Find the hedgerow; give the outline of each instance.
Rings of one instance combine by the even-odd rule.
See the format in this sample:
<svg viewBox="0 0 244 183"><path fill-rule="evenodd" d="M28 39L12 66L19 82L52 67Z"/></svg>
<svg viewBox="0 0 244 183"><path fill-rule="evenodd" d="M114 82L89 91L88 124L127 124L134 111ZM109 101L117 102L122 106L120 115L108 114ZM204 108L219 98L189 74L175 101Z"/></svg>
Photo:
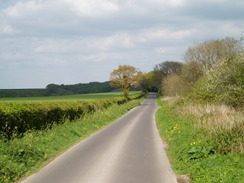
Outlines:
<svg viewBox="0 0 244 183"><path fill-rule="evenodd" d="M61 124L65 121L68 120L72 121L81 117L88 113L92 113L106 108L114 104L124 104L129 100L136 99L142 96L141 94L132 96L128 99L124 97L117 97L108 99L104 99L92 101L72 101L40 102L4 102L0 103L0 130L1 134L0 138L6 138L10 139L13 133L19 135L23 135L26 131L31 130L39 130L44 129L50 127L54 124Z"/></svg>
<svg viewBox="0 0 244 183"><path fill-rule="evenodd" d="M42 167L44 166L53 159L77 143L99 130L110 124L133 108L141 104L144 98L144 97L137 100L133 100L129 101L122 105L114 104L107 108L103 110L97 112L85 114L83 117L73 121L66 120L63 124L53 124L51 128L47 128L43 130L29 130L23 134L22 138L15 138L15 133L10 140L0 139L0 183L8 183L19 182L22 177L28 176L38 171Z"/></svg>

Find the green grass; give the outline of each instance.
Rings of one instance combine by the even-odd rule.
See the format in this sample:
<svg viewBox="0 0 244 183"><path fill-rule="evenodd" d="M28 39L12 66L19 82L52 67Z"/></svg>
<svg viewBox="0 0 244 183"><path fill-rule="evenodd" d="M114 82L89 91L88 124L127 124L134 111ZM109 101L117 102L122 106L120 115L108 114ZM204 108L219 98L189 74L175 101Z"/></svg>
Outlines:
<svg viewBox="0 0 244 183"><path fill-rule="evenodd" d="M30 131L25 133L24 137L20 138L15 138L8 141L0 140L0 183L7 183L14 182L21 178L21 177L29 175L35 172L49 161L73 145L92 134L96 131L106 126L111 123L134 107L139 105L143 101L143 97L141 99L129 101L128 103L121 105L114 105L102 111L91 114L84 115L84 117L73 122L68 121L63 124L59 125L55 125L50 129L43 130L37 131Z"/></svg>
<svg viewBox="0 0 244 183"><path fill-rule="evenodd" d="M156 115L157 127L163 139L167 142L169 147L167 150L172 166L176 174L182 175L186 175L190 177L192 183L240 183L244 182L244 154L236 152L237 153L220 153L215 149L215 145L213 141L211 136L209 136L208 129L200 126L195 126L196 122L194 116L187 116L183 117L178 115L174 110L176 104L170 105L164 101L159 101L159 104L163 107L157 111Z"/></svg>
<svg viewBox="0 0 244 183"><path fill-rule="evenodd" d="M13 98L0 98L0 101L15 101L20 102L27 101L25 102L42 101L65 101L82 100L93 100L109 98L120 96L124 95L123 94L122 92L109 92L107 93L101 93L83 94L72 95L58 96L38 97L23 97L17 98L19 97ZM136 91L134 92L130 92L130 96L131 95L142 93L140 91Z"/></svg>

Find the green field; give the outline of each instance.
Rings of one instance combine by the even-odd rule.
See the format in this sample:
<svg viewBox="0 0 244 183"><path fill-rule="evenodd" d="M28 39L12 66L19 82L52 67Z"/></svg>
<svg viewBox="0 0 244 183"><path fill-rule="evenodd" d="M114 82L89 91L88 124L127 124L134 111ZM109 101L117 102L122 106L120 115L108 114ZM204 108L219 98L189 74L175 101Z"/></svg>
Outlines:
<svg viewBox="0 0 244 183"><path fill-rule="evenodd" d="M101 93L83 94L72 95L58 96L38 97L25 97L17 98L19 97L9 98L0 98L0 101L21 101L19 102L25 101L29 102L38 101L66 101L83 100L93 100L109 98L121 96L123 95L122 92L110 92L106 93ZM130 95L139 94L140 92L141 91L137 91L133 92L130 92Z"/></svg>

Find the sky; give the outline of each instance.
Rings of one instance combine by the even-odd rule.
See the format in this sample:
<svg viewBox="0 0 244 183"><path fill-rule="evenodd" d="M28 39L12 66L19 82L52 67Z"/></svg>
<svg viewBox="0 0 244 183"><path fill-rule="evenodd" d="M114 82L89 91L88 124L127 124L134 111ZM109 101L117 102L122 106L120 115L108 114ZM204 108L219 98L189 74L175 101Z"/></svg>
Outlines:
<svg viewBox="0 0 244 183"><path fill-rule="evenodd" d="M238 0L0 0L0 89L29 88L45 88L49 83L62 84L69 84L86 83L94 81L104 82L109 80L110 73L120 65L131 65L144 72L152 71L154 66L165 61L176 61L183 62L183 55L189 47L196 43L230 37L240 40L244 35L244 0Z"/></svg>

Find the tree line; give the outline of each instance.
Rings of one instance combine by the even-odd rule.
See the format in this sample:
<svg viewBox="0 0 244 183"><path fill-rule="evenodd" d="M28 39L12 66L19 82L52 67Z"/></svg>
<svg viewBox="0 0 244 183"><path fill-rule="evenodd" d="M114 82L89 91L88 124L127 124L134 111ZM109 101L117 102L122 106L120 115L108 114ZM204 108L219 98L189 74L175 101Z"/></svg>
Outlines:
<svg viewBox="0 0 244 183"><path fill-rule="evenodd" d="M66 85L62 84L61 85L55 84L50 84L45 87L47 88L41 89L1 89L0 92L0 97L32 97L51 96L56 96L65 95L78 94L95 93L110 92L114 90L115 88L110 86L108 81L104 82L98 82L82 83L70 85Z"/></svg>
<svg viewBox="0 0 244 183"><path fill-rule="evenodd" d="M141 85L144 91L158 91L160 94L168 96L187 96L193 99L200 100L209 100L223 103L235 107L243 107L244 95L244 55L242 42L233 38L227 37L228 38L208 41L201 43L194 44L188 48L183 57L184 62L170 61L166 61L156 65L152 71L146 74L147 79L142 81Z"/></svg>

